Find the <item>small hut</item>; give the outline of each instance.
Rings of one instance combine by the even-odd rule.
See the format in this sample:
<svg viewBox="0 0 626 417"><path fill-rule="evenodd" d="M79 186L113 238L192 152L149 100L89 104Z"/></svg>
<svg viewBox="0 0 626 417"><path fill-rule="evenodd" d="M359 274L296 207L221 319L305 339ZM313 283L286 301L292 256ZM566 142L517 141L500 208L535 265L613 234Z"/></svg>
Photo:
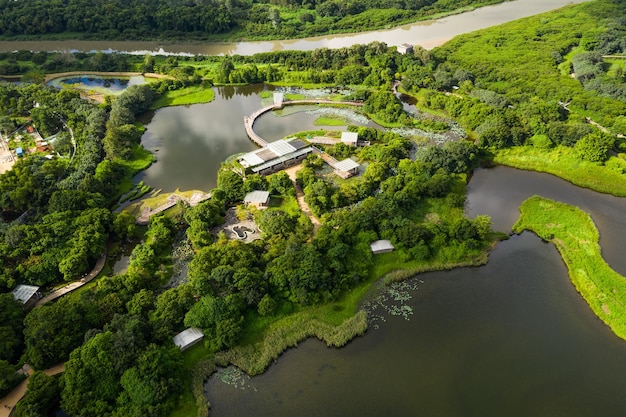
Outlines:
<svg viewBox="0 0 626 417"><path fill-rule="evenodd" d="M264 208L268 207L270 198L270 193L267 191L263 191L257 190L249 193L244 197L244 203L247 205L253 205L260 209L260 208Z"/></svg>
<svg viewBox="0 0 626 417"><path fill-rule="evenodd" d="M404 43L402 44L397 46L397 52L401 54L408 54L413 53L414 49L414 46L410 44L406 43Z"/></svg>
<svg viewBox="0 0 626 417"><path fill-rule="evenodd" d="M39 299L39 287L30 285L24 285L20 284L12 292L13 298L23 304L25 308L29 307L35 302Z"/></svg>
<svg viewBox="0 0 626 417"><path fill-rule="evenodd" d="M175 345L179 347L183 351L199 342L204 336L204 335L201 329L191 327L181 332L174 336L173 340Z"/></svg>
<svg viewBox="0 0 626 417"><path fill-rule="evenodd" d="M356 132L342 132L341 137L341 142L347 145L356 147L358 143L358 133Z"/></svg>
<svg viewBox="0 0 626 417"><path fill-rule="evenodd" d="M378 254L391 252L395 249L390 240L379 240L372 242L370 245L371 250L373 254Z"/></svg>

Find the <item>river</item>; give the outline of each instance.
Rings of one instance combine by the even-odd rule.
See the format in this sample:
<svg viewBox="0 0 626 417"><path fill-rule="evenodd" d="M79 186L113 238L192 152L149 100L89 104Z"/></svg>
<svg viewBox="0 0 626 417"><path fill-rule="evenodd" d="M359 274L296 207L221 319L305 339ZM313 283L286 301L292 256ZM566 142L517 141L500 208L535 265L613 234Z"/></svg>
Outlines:
<svg viewBox="0 0 626 417"><path fill-rule="evenodd" d="M0 41L0 51L28 50L35 51L80 51L87 52L100 50L106 52L121 52L137 54L147 53L169 55L175 54L190 55L202 54L207 55L251 55L256 53L286 50L312 50L323 47L332 48L347 47L356 44L365 44L377 41L384 42L391 46L396 46L403 43L418 44L428 49L442 44L457 35L501 24L510 21L559 8L565 5L584 2L588 0L515 0L447 17L410 24L390 29L351 34L342 34L290 40L254 42L241 42L229 44L194 43L173 43L138 41L79 41L75 40L61 41Z"/></svg>
<svg viewBox="0 0 626 417"><path fill-rule="evenodd" d="M370 331L341 349L328 348L316 340L309 340L286 352L262 375L253 378L239 377L237 386L212 377L205 385L212 417L261 416L447 416L454 417L515 416L526 417L623 416L626 404L623 388L626 384L626 344L597 319L569 281L566 269L555 248L528 232L498 244L485 267L422 274L395 290L372 314ZM626 208L626 201L581 189L549 175L498 167L494 169L477 171L468 185L468 215L490 214L499 230L509 231L518 214L517 207L522 200L535 193L580 205L591 212L601 231L604 251L612 266L623 273L626 269L626 259L611 248L620 246L626 231L621 214ZM413 312L405 318L392 314L393 294Z"/></svg>

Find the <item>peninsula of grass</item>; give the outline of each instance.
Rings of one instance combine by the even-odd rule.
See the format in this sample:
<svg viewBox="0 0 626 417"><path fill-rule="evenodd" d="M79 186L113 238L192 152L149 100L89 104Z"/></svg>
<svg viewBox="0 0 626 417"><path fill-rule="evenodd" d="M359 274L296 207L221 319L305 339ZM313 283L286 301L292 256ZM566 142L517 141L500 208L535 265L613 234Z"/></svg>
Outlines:
<svg viewBox="0 0 626 417"><path fill-rule="evenodd" d="M215 93L212 88L200 86L193 86L166 92L155 100L150 107L151 110L155 110L164 107L207 103L213 101L215 97Z"/></svg>
<svg viewBox="0 0 626 417"><path fill-rule="evenodd" d="M626 161L616 157L611 157L602 165L598 163L584 161L577 155L575 150L571 148L560 146L550 149L543 149L526 146L496 150L493 162L515 168L548 173L557 176L578 186L591 189L595 191L622 197L626 196Z"/></svg>
<svg viewBox="0 0 626 417"><path fill-rule="evenodd" d="M522 203L520 217L513 227L514 233L520 233L525 230L531 231L543 239L554 244L560 253L568 269L570 278L577 290L583 297L596 315L611 328L618 337L626 340L626 279L609 267L602 257L598 231L589 215L576 207L537 196L533 196Z"/></svg>
<svg viewBox="0 0 626 417"><path fill-rule="evenodd" d="M320 117L315 120L313 124L316 126L345 126L347 123L345 119L344 118L334 117Z"/></svg>

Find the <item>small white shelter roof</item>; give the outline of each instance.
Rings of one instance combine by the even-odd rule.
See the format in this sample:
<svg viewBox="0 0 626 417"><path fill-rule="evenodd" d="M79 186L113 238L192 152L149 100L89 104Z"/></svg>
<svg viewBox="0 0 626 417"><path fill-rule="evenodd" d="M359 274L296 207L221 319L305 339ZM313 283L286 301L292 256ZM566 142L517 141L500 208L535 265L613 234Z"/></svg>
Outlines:
<svg viewBox="0 0 626 417"><path fill-rule="evenodd" d="M394 250L394 246L392 244L390 240L379 240L372 242L370 245L371 250L374 254L379 253L389 252Z"/></svg>
<svg viewBox="0 0 626 417"><path fill-rule="evenodd" d="M340 171L348 172L359 167L360 165L356 162L353 160L348 158L348 159L343 160L335 164L335 169L339 170Z"/></svg>
<svg viewBox="0 0 626 417"><path fill-rule="evenodd" d="M348 144L356 144L358 140L358 133L356 132L350 132L346 131L341 133L341 142Z"/></svg>
<svg viewBox="0 0 626 417"><path fill-rule="evenodd" d="M39 287L30 285L18 285L12 292L14 299L24 304L30 300L35 294L39 289Z"/></svg>
<svg viewBox="0 0 626 417"><path fill-rule="evenodd" d="M178 346L182 351L189 347L196 343L204 337L203 333L201 329L191 327L181 332L174 336L173 340L175 345Z"/></svg>
<svg viewBox="0 0 626 417"><path fill-rule="evenodd" d="M267 147L274 153L278 156L282 156L296 151L296 148L285 140L278 140L268 144Z"/></svg>
<svg viewBox="0 0 626 417"><path fill-rule="evenodd" d="M264 191L256 190L258 191L253 191L247 194L244 198L244 203L249 204L254 203L258 203L267 204L270 194L268 191Z"/></svg>
<svg viewBox="0 0 626 417"><path fill-rule="evenodd" d="M275 105L282 105L284 98L284 93L280 92L274 92L273 95L273 100Z"/></svg>
<svg viewBox="0 0 626 417"><path fill-rule="evenodd" d="M247 153L241 157L241 160L245 161L248 167L249 166L253 166L261 164L265 162L262 158L257 155L258 150L253 152L251 152Z"/></svg>

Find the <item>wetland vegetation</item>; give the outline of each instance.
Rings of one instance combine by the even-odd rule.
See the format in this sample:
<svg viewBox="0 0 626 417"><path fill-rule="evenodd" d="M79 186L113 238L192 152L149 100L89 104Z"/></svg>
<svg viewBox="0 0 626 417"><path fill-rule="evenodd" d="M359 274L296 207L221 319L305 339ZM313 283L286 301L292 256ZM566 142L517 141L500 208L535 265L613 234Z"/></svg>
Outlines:
<svg viewBox="0 0 626 417"><path fill-rule="evenodd" d="M51 285L83 275L108 244L143 235L143 242L134 247L127 272L101 280L88 291L30 311L23 320L17 303L2 303L2 317L10 317L0 363L7 388L15 383L15 368L26 360L38 369L67 360L61 392L61 407L73 416L108 415L207 415L201 382L219 365L235 364L251 373L262 372L283 350L313 335L337 347L365 331L366 321L358 302L374 281L386 274L389 282L417 272L485 263L487 253L503 235L492 231L489 217L465 218L464 210L467 176L480 164L502 163L549 172L599 191L622 195L624 165L617 133L624 133L624 74L618 61L603 62L602 54L624 53L619 23L626 17L622 0L599 0L464 36L430 52L420 48L405 56L379 42L335 50L293 51L230 57L132 57L119 55L17 52L2 55L2 65L34 82L51 68L70 70L88 68L155 71L168 77L129 89L99 105L81 99L76 91L56 90L37 84L0 84L0 111L4 116L0 128L8 131L30 119L47 135L70 126L78 141L76 159L26 157L0 178L2 231L0 285L5 293L20 283ZM308 217L289 203L261 211L239 207L236 214L259 224L263 238L246 244L209 231L223 222L228 208L239 206L246 192L265 189L282 201L292 202L296 191L286 174L240 176L237 164L230 160L221 165L211 199L190 208L181 203L164 215L153 217L147 229L137 227L129 211L113 212L120 196L133 189L132 175L152 163L152 155L139 145L143 130L135 118L151 108L213 100L213 85L229 86L217 91L228 96L230 85L260 82L338 87L329 96L362 101L364 114L386 128L347 127L372 145L358 149L339 144L324 148L328 154L356 159L365 167L361 175L345 180L332 176L317 156L308 157L295 178L307 204L323 224L315 231ZM534 199L523 206L524 214L516 229L531 228L545 239L554 239L571 269L576 286L598 315L610 324L622 315L620 277L601 262L595 229L582 214L555 203ZM173 271L172 244L178 233L186 233L192 252L187 281L173 288L164 289ZM172 344L171 336L189 325L204 330L205 343L183 354ZM391 239L397 251L374 257L368 244L377 239ZM418 104L411 112L392 90L393 81ZM597 277L596 293L584 278ZM443 139L456 138L438 146L423 145ZM586 273L579 272L579 262L591 266ZM565 235L556 225L580 234ZM624 337L622 328L612 325L617 335ZM548 215L567 212L555 221ZM40 381L47 391L52 382ZM539 216L531 225L529 215ZM141 186L134 193L148 192Z"/></svg>

